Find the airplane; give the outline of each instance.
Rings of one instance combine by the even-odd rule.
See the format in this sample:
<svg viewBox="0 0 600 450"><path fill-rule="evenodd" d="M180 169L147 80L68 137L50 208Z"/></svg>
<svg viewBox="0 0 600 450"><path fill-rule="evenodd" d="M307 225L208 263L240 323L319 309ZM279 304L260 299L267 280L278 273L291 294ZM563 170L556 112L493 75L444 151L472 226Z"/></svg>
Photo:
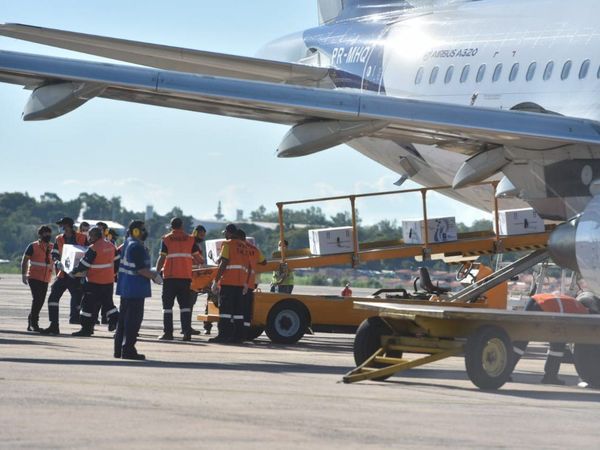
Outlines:
<svg viewBox="0 0 600 450"><path fill-rule="evenodd" d="M267 43L255 58L236 56L18 24L0 24L0 35L129 63L121 65L0 51L0 82L21 85L33 92L23 111L23 120L47 120L67 114L96 97L290 125L276 153L281 157L301 157L344 143L401 175L400 183L408 178L424 186L453 185L446 195L487 211L492 210L492 201L482 189L460 190L483 180L499 179L496 195L531 205L543 219L565 222L550 237L550 253L557 264L580 272L594 292L600 293L600 105L597 99L600 87L600 28L596 19L596 1L521 0L317 0L319 25Z"/></svg>

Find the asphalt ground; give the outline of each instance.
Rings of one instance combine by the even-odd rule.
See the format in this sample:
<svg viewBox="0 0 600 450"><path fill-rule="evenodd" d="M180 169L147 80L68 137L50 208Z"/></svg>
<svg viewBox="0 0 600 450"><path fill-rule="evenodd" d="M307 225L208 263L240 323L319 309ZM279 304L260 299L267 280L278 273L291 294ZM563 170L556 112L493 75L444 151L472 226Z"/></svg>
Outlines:
<svg viewBox="0 0 600 450"><path fill-rule="evenodd" d="M138 349L149 357L145 362L117 360L112 357L112 338L104 326L99 326L93 338L75 338L68 335L78 327L66 324L68 298L61 301L61 337L52 337L26 332L26 319L30 305L29 291L16 276L0 277L0 448L269 448L280 449L311 448L521 448L564 449L598 448L600 440L600 391L577 388L578 379L572 365L563 365L562 376L568 382L566 387L539 385L544 361L540 344L532 346L533 352L519 364L513 381L495 393L481 392L467 379L462 358L452 358L397 376L384 383L364 382L347 386L339 381L352 366L352 335L313 334L294 346L274 346L264 336L251 344L232 346L209 344L205 336L197 337L190 343L156 341L161 331L160 291L155 288L154 297L148 301ZM41 325L47 325L47 307L43 307Z"/></svg>

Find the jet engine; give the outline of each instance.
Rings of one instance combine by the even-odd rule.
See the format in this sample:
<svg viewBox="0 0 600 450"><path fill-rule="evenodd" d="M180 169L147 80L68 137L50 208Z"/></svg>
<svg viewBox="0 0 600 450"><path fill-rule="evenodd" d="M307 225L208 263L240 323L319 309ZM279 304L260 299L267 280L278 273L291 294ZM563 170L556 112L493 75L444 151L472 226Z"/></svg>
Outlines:
<svg viewBox="0 0 600 450"><path fill-rule="evenodd" d="M554 261L560 266L577 271L585 280L589 288L600 296L600 196L595 196L580 215L574 219L557 227L550 237L549 242L549 251Z"/></svg>

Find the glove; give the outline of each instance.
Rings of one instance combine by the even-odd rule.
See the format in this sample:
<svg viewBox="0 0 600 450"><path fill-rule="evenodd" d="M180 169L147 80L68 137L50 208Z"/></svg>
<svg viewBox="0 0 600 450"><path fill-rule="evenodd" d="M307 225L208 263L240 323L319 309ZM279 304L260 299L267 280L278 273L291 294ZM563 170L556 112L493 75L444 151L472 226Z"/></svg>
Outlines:
<svg viewBox="0 0 600 450"><path fill-rule="evenodd" d="M158 285L162 285L163 284L163 280L162 276L158 273L156 273L153 279L153 282Z"/></svg>
<svg viewBox="0 0 600 450"><path fill-rule="evenodd" d="M26 275L22 275L22 281L24 285L28 285L28 276Z"/></svg>
<svg viewBox="0 0 600 450"><path fill-rule="evenodd" d="M220 289L218 284L216 280L213 280L211 287L211 292L214 294L218 294Z"/></svg>
<svg viewBox="0 0 600 450"><path fill-rule="evenodd" d="M55 263L55 267L57 271L63 271L64 269L64 267L61 261L56 261Z"/></svg>

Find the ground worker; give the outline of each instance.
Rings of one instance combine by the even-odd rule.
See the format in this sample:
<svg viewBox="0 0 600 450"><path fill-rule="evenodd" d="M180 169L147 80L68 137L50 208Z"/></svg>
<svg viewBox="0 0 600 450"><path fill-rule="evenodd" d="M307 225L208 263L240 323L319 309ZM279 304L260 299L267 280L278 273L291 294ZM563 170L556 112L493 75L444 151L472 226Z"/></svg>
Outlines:
<svg viewBox="0 0 600 450"><path fill-rule="evenodd" d="M199 248L193 236L183 232L183 221L179 218L172 218L171 223L172 232L162 237L161 252L155 267L159 274L162 270L164 280L162 296L163 310L163 333L158 340L173 340L173 309L176 298L180 309L181 327L184 341L191 341L191 321L190 292L193 264L203 264Z"/></svg>
<svg viewBox="0 0 600 450"><path fill-rule="evenodd" d="M104 306L107 311L107 317L110 331L114 331L117 327L118 317L118 311L113 302L113 293L115 270L115 262L119 260L114 245L105 239L101 228L94 227L89 230L89 240L90 246L82 259L71 275L76 276L85 274L84 294L81 309L81 328L78 332L72 333L73 336L86 337L93 335L96 321L95 315L99 309L100 305Z"/></svg>
<svg viewBox="0 0 600 450"><path fill-rule="evenodd" d="M226 241L222 245L217 274L211 288L214 294L219 294L219 310L218 335L214 338L210 339L209 342L220 343L242 342L244 331L244 317L242 305L242 296L247 293L250 269L248 253L246 244L237 237L237 227L232 224L228 224L224 231Z"/></svg>
<svg viewBox="0 0 600 450"><path fill-rule="evenodd" d="M204 261L203 244L207 231L203 225L197 225L193 231L192 234L199 249L201 254ZM191 316L193 319L193 309L197 301L198 295L199 297L199 292L190 289L190 304ZM209 321L204 323L205 334L209 334L212 327L212 325ZM202 333L192 327L190 329L192 335L198 335ZM198 269L202 267L202 265L197 265L192 268ZM206 313L208 313L208 301L206 307Z"/></svg>
<svg viewBox="0 0 600 450"><path fill-rule="evenodd" d="M88 222L84 221L79 224L79 232L86 235L86 237L88 233L90 228L90 224Z"/></svg>
<svg viewBox="0 0 600 450"><path fill-rule="evenodd" d="M104 222L100 221L96 223L97 227L101 228L104 239L105 239L114 245L117 250L117 254L120 255L116 242L118 234L114 229L108 227L108 225ZM98 305L100 310L94 312L94 320L97 324L99 314L101 318L100 322L103 324L108 324L107 311L104 306ZM118 264L115 268L115 274L118 270Z"/></svg>
<svg viewBox="0 0 600 450"><path fill-rule="evenodd" d="M45 301L49 282L52 276L52 266L51 253L53 246L50 242L52 231L50 227L44 225L37 230L38 240L29 244L23 255L21 265L22 280L25 285L29 285L32 296L32 303L30 313L28 317L28 325L27 330L32 331L39 332L39 314Z"/></svg>
<svg viewBox="0 0 600 450"><path fill-rule="evenodd" d="M352 297L353 293L350 287L350 283L346 283L345 288L342 290L341 295L343 297Z"/></svg>
<svg viewBox="0 0 600 450"><path fill-rule="evenodd" d="M537 294L532 297L526 306L525 310L530 311L560 313L583 314L589 314L589 310L581 303L574 298L565 295L543 294ZM557 377L566 349L566 343L550 343L544 370L544 375L541 381L542 384L564 385L565 381ZM527 341L513 342L514 359L513 369L525 353L528 343Z"/></svg>
<svg viewBox="0 0 600 450"><path fill-rule="evenodd" d="M293 270L288 267L287 264L283 264L280 266L280 270L272 272L273 274L270 291L280 293L291 294L293 290L294 286L294 274ZM281 253L282 250L287 251L288 245L289 245L287 240L283 240L283 246L281 241L279 242L278 249Z"/></svg>
<svg viewBox="0 0 600 450"><path fill-rule="evenodd" d="M57 277L52 285L48 301L48 310L50 323L49 327L40 331L44 334L57 335L60 333L59 326L59 301L66 290L68 290L71 296L69 324L80 324L80 313L81 301L83 293L81 281L68 276L64 273L61 261L63 247L65 244L85 246L88 240L85 235L74 231L74 222L72 218L68 217L64 217L55 223L61 227L61 233L56 238L51 254L55 267L57 273Z"/></svg>
<svg viewBox="0 0 600 450"><path fill-rule="evenodd" d="M137 360L145 360L145 355L138 353L135 347L138 335L143 319L145 298L151 297L150 279L158 284L162 284L162 278L158 273L150 269L151 264L149 252L144 243L148 236L144 221L134 220L129 225L127 238L121 249L121 256L116 294L121 296L119 317L114 344L114 357L119 358Z"/></svg>
<svg viewBox="0 0 600 450"><path fill-rule="evenodd" d="M239 240L245 243L247 247L250 267L250 274L248 278L248 288L246 293L242 297L242 303L244 319L244 340L247 340L252 321L252 316L254 300L254 292L258 285L257 282L257 271L258 265L267 265L267 260L259 249L247 240L246 234L243 229L238 229L236 235Z"/></svg>

